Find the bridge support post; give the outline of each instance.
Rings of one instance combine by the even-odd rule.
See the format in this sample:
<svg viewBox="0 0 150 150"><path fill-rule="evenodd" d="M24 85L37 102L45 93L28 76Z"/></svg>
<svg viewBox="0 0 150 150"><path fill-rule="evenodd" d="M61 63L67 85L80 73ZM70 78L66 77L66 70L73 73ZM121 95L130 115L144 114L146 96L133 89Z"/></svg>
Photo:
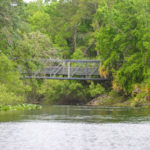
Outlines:
<svg viewBox="0 0 150 150"><path fill-rule="evenodd" d="M64 61L62 65L63 69L62 67L63 74L63 78L64 77L65 69L65 62Z"/></svg>
<svg viewBox="0 0 150 150"><path fill-rule="evenodd" d="M88 78L88 66L86 61L86 78Z"/></svg>
<svg viewBox="0 0 150 150"><path fill-rule="evenodd" d="M70 71L70 60L68 63L68 78L72 77L70 75L71 72Z"/></svg>

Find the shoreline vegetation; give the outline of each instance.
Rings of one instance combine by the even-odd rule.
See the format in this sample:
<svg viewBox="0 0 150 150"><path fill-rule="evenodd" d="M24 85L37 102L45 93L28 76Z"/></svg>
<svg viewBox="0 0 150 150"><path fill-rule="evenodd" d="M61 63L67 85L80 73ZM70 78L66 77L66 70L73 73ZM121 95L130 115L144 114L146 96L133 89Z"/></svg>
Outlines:
<svg viewBox="0 0 150 150"><path fill-rule="evenodd" d="M128 106L137 107L146 105L148 108L150 101L150 12L150 0L76 0L44 0L46 1L38 0L26 4L23 0L1 0L0 3L0 86L0 107L5 110L14 109L28 109L39 107L35 105L26 105L26 103L37 104L55 104L74 105L78 104L85 105L92 99L94 99L92 104L119 106ZM110 80L105 82L91 81L70 81L31 79L19 78L25 75L30 76L34 72L38 72L44 67L40 59L57 59L98 60L102 62L99 71L100 76ZM63 64L56 64L61 66Z"/></svg>
<svg viewBox="0 0 150 150"><path fill-rule="evenodd" d="M34 104L20 104L16 105L0 105L0 112L3 111L14 111L27 110L37 110L42 108L42 106Z"/></svg>
<svg viewBox="0 0 150 150"><path fill-rule="evenodd" d="M117 94L116 93L112 94L113 93L108 93L103 95L102 95L96 98L95 98L87 103L86 102L86 106L95 106L110 107L129 107L133 108L138 107L146 108L150 108L150 102L147 101L139 103L136 103L134 98L129 97L125 97Z"/></svg>

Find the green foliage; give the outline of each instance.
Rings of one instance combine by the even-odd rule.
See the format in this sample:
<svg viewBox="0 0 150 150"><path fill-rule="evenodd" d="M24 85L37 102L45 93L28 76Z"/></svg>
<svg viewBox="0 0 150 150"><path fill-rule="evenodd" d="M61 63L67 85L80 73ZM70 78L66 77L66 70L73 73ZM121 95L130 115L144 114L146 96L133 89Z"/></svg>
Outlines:
<svg viewBox="0 0 150 150"><path fill-rule="evenodd" d="M89 87L89 92L91 97L93 98L101 95L105 93L105 91L104 87L103 87L99 84L94 85L94 84L92 81Z"/></svg>
<svg viewBox="0 0 150 150"><path fill-rule="evenodd" d="M15 104L22 103L24 101L25 91L27 88L20 79L20 75L16 69L16 64L9 59L8 58L6 55L2 54L0 54L0 87L0 104L5 105L11 104Z"/></svg>
<svg viewBox="0 0 150 150"><path fill-rule="evenodd" d="M105 93L105 89L99 84L95 84L92 82L88 85L86 85L86 86L78 82L74 81L60 81L56 80L52 81L49 80L45 81L43 85L42 84L40 91L39 89L39 94L43 96L47 102L54 104L57 103L70 104L74 104L78 103L81 104L86 102L92 98L97 97L100 95Z"/></svg>
<svg viewBox="0 0 150 150"><path fill-rule="evenodd" d="M28 21L29 19L29 21L32 25L33 30L39 30L44 33L46 33L47 27L49 26L50 22L50 18L48 14L44 12L38 11L35 13L34 14L34 15L29 17Z"/></svg>
<svg viewBox="0 0 150 150"><path fill-rule="evenodd" d="M23 0L1 0L0 3L0 37L0 51L6 54L7 54L11 55L12 51L13 51L17 40L21 37L20 32L22 30L21 25L23 24L23 20L21 19L21 15L22 15L24 11L24 7Z"/></svg>
<svg viewBox="0 0 150 150"><path fill-rule="evenodd" d="M15 92L12 92L12 89L10 89L6 86L3 84L1 84L0 87L0 104L3 105L8 105L13 104L13 105L21 103L23 103L24 100L22 96L18 96Z"/></svg>
<svg viewBox="0 0 150 150"><path fill-rule="evenodd" d="M149 84L144 82L148 81L150 73L150 26L150 0L105 0L101 1L97 0L59 0L61 1L53 0L50 4L48 0L44 2L40 0L26 4L21 0L0 0L0 53L0 87L1 103L5 104L14 103L19 103L24 100L26 90L26 95L31 98L44 96L45 100L54 102L55 101L59 101L60 98L69 100L72 99L72 103L78 99L79 104L89 98L101 95L104 91L103 87L99 84L91 83L88 88L88 82L85 84L79 82L67 81L46 81L28 80L20 81L20 75L18 72L18 68L30 74L31 71L38 71L38 69L43 67L42 63L39 63L41 58L86 59L90 59L90 58L103 60L103 66L101 69L101 73L105 67L104 77L109 71L109 76L113 81L113 87L124 95L132 95L135 85L137 84L141 85L139 89L144 89L143 86L148 87ZM144 99L149 96L147 91L142 90L135 96L138 100L134 101L138 103L140 99ZM13 61L7 58L17 58Z"/></svg>
<svg viewBox="0 0 150 150"><path fill-rule="evenodd" d="M136 83L140 83L144 78L144 65L142 64L141 55L138 55L138 53L134 55L133 55L126 60L126 64L125 62L116 73L115 77L115 81L117 81L118 85L119 85L126 95L131 94L133 89L133 85Z"/></svg>
<svg viewBox="0 0 150 150"><path fill-rule="evenodd" d="M138 1L132 0L116 0L112 2L110 1L102 1L100 4L96 14L95 19L99 21L99 28L95 32L95 37L97 40L97 47L96 47L100 54L102 59L104 60L104 66L108 68L111 71L113 71L113 76L114 80L113 82L113 86L118 92L122 92L123 95L131 95L134 88L134 85L138 83L142 83L148 70L149 66L149 42L150 44L149 36L150 30L149 9L150 4L148 1L136 0Z"/></svg>
<svg viewBox="0 0 150 150"><path fill-rule="evenodd" d="M39 105L31 104L19 104L17 105L8 105L6 106L0 105L0 111L13 111L26 110L35 110L43 108Z"/></svg>
<svg viewBox="0 0 150 150"><path fill-rule="evenodd" d="M71 58L76 60L80 59L78 60L82 59L81 60L84 59L85 59L83 52L79 49L75 49L77 50L72 54Z"/></svg>
<svg viewBox="0 0 150 150"><path fill-rule="evenodd" d="M54 53L53 53L51 40L45 35L39 32L31 32L31 33L23 35L23 39L18 41L17 44L17 48L15 50L14 54L13 54L16 58L16 62L19 64L22 69L23 70L27 70L25 71L30 72L32 70L36 70L41 68L42 67L42 63L40 63L40 59L43 58L49 58L49 56L53 57Z"/></svg>
<svg viewBox="0 0 150 150"><path fill-rule="evenodd" d="M80 0L68 1L62 0L60 1L52 1L49 5L46 1L43 5L40 1L36 2L29 3L26 8L26 9L28 13L27 19L34 30L38 30L43 33L49 35L57 48L57 49L61 50L61 55L63 58L70 57L76 49L77 48L85 47L84 48L84 50L88 56L93 55L93 48L95 43L93 42L89 42L91 38L90 35L92 34L93 30L92 24L93 16L96 11L96 6L97 8L99 0Z"/></svg>
<svg viewBox="0 0 150 150"><path fill-rule="evenodd" d="M149 105L150 103L150 77L147 77L142 83L138 84L135 85L133 90L132 93L132 101L131 105L134 106L142 106Z"/></svg>
<svg viewBox="0 0 150 150"><path fill-rule="evenodd" d="M44 96L45 101L49 102L50 103L60 103L69 104L84 103L86 100L86 91L82 84L74 81L66 81L50 80L46 80L39 91L39 94Z"/></svg>
<svg viewBox="0 0 150 150"><path fill-rule="evenodd" d="M2 54L0 54L0 81L1 84L5 84L5 85L9 90L10 91L17 93L20 93L18 94L22 95L24 94L25 86L24 86L22 81L20 79L20 75L17 69L16 68L16 64L9 59L8 58L6 55Z"/></svg>
<svg viewBox="0 0 150 150"><path fill-rule="evenodd" d="M97 40L97 48L102 56L104 60L112 60L108 65L114 68L118 69L120 66L120 64L117 68L116 64L117 65L114 61L114 59L109 59L115 54L117 63L118 62L123 62L126 57L129 57L135 53L142 52L144 52L145 48L144 47L144 39L145 34L148 34L144 31L149 25L145 22L150 21L146 18L149 16L145 17L144 16L144 12L142 11L147 11L148 5L145 1L140 0L136 1L132 0L123 1L121 0L117 0L119 1L114 1L114 4L110 3L110 1L102 2L97 10L96 19L98 19L101 24L100 28L95 32L95 36ZM108 6L111 5L111 7Z"/></svg>

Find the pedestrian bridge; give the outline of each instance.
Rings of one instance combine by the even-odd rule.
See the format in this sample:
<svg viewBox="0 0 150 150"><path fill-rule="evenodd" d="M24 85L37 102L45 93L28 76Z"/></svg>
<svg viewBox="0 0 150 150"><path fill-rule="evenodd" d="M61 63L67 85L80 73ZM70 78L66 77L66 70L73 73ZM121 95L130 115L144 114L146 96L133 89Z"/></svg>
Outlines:
<svg viewBox="0 0 150 150"><path fill-rule="evenodd" d="M35 71L31 71L27 73L26 72L22 73L25 78L45 79L51 79L68 80L108 80L106 79L101 77L99 73L99 68L101 64L101 61L91 60L69 60L51 59L42 59L40 63L44 66L40 68L41 69Z"/></svg>

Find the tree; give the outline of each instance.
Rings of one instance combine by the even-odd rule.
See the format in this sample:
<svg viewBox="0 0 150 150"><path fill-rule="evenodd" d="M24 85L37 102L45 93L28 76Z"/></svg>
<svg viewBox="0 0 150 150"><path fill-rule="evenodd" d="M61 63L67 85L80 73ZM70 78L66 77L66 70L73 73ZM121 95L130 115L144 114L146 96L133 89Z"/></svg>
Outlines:
<svg viewBox="0 0 150 150"><path fill-rule="evenodd" d="M0 50L6 54L11 54L14 49L16 41L20 38L19 30L21 30L21 28L22 20L20 16L23 12L24 5L22 0L1 0L0 3L0 23L1 21L0 28Z"/></svg>

